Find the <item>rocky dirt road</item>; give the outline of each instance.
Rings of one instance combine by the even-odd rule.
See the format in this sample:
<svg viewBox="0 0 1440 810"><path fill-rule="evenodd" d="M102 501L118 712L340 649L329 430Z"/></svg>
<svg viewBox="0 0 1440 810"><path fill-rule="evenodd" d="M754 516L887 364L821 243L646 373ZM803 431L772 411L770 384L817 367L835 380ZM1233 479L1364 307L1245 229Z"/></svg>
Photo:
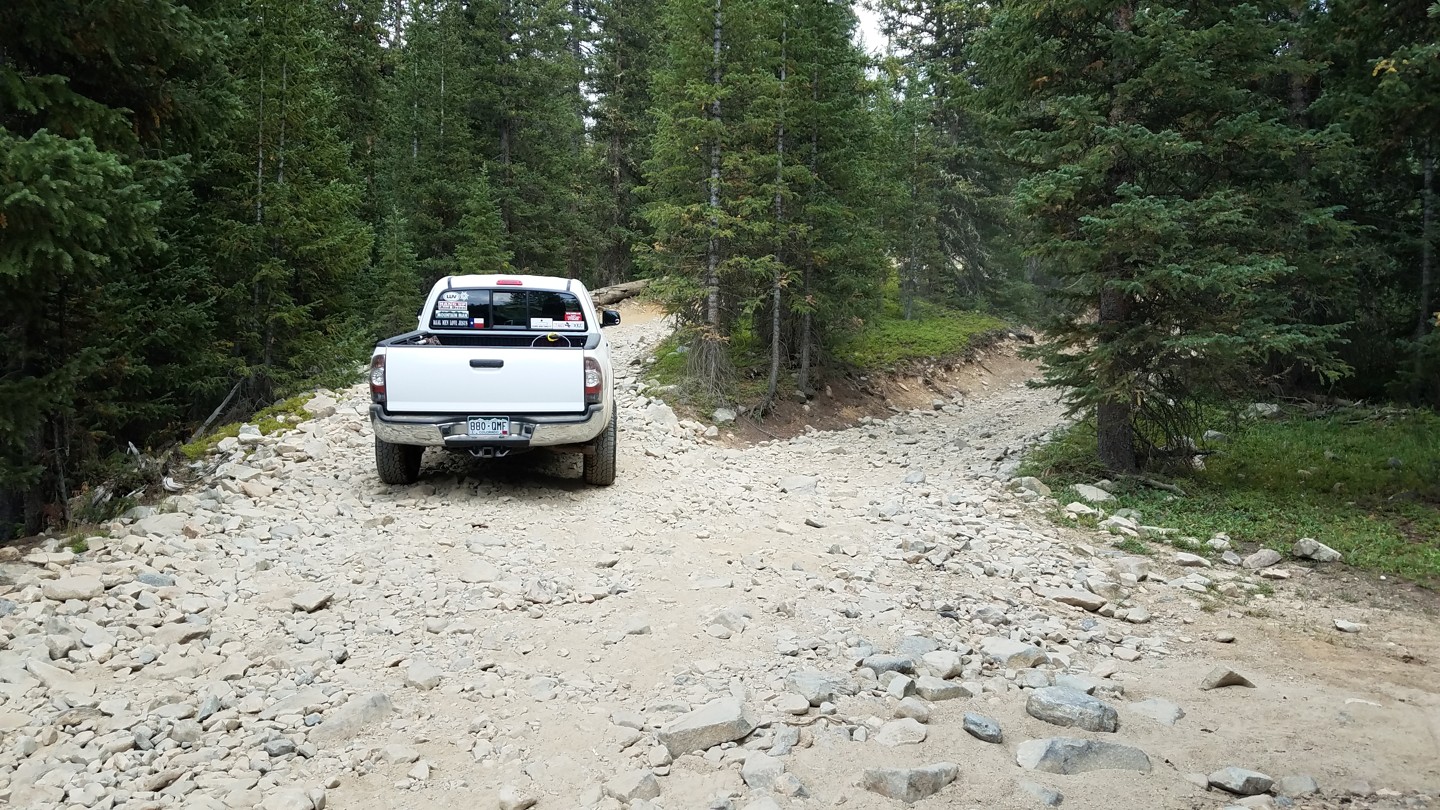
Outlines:
<svg viewBox="0 0 1440 810"><path fill-rule="evenodd" d="M1336 600L1338 574L1286 560L1287 580L1263 580L1246 568L1179 566L1166 546L1139 558L1114 549L1106 536L1049 522L1072 497L1010 488L1017 453L1061 421L1057 405L1011 376L985 380L943 404L842 430L735 449L638 394L638 360L665 330L657 319L614 330L622 407L620 480L608 490L583 486L575 459L538 457L483 463L431 454L419 485L388 489L375 478L362 388L311 403L318 415L289 434L228 443L203 480L153 513L118 522L84 554L44 549L0 565L0 804L30 808L564 808L691 809L1045 807L1136 808L1426 806L1440 790L1439 639L1431 616ZM1254 684L1202 689L1217 667ZM1362 626L1342 635L1336 617Z"/></svg>

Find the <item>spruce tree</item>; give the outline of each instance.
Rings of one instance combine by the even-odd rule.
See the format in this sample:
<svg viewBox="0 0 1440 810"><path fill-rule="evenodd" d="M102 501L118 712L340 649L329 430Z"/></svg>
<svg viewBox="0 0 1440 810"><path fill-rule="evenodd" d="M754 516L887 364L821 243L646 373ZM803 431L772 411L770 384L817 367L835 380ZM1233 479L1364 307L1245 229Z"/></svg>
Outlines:
<svg viewBox="0 0 1440 810"><path fill-rule="evenodd" d="M376 263L367 279L365 299L368 305L363 311L370 336L379 339L410 331L417 326L417 311L428 290L422 285L418 258L408 237L408 224L398 211L392 211L382 222L377 232Z"/></svg>
<svg viewBox="0 0 1440 810"><path fill-rule="evenodd" d="M1345 371L1332 354L1335 329L1299 322L1289 304L1296 234L1317 245L1345 237L1333 214L1293 184L1288 155L1305 154L1324 160L1327 141L1289 123L1282 93L1290 79L1280 54L1290 26L1284 3L1269 7L1223 3L1084 7L1044 0L1026 0L1002 5L979 43L980 69L991 106L1005 118L1013 156L1031 171L1015 192L1020 213L1036 223L1032 251L1060 281L1043 345L1046 384L1063 388L1072 410L1097 415L1099 460L1113 472L1130 473L1165 448L1183 456L1196 423L1194 408L1209 397L1239 394L1258 382L1257 369L1276 357L1307 365L1328 378Z"/></svg>
<svg viewBox="0 0 1440 810"><path fill-rule="evenodd" d="M881 0L878 6L882 31L891 43L890 74L898 105L891 122L902 128L894 140L902 163L892 164L892 180L900 184L902 207L890 218L893 249L900 269L905 318L913 315L915 302L922 298L983 305L1006 295L1016 268L1007 264L1006 242L1014 226L1005 217L1009 177L996 140L984 131L977 100L974 43L986 26L993 5L979 2L940 2L936 0Z"/></svg>
<svg viewBox="0 0 1440 810"><path fill-rule="evenodd" d="M594 85L598 98L593 111L595 121L591 137L596 171L591 193L599 250L596 283L611 284L630 279L635 274L634 249L650 242L650 231L641 214L642 203L636 192L642 181L642 164L649 157L654 126L650 84L652 64L660 48L656 0L604 0L596 4L599 30L593 60Z"/></svg>
<svg viewBox="0 0 1440 810"><path fill-rule="evenodd" d="M466 59L479 76L467 107L467 118L496 196L514 266L519 271L563 276L581 273L593 264L595 238L588 228L592 219L584 203L586 179L593 176L586 164L582 110L576 97L585 73L573 47L577 21L568 0L483 0L467 5Z"/></svg>
<svg viewBox="0 0 1440 810"><path fill-rule="evenodd" d="M6 339L0 358L0 539L68 518L67 500L101 456L134 441L144 446L149 432L188 412L186 397L214 371L208 343L213 325L203 264L168 276L179 255L166 242L190 244L171 230L186 226L189 172L186 151L205 145L207 129L220 121L227 82L214 58L221 41L215 21L184 2L148 0L139 14L131 3L14 1L0 5L0 317Z"/></svg>
<svg viewBox="0 0 1440 810"><path fill-rule="evenodd" d="M811 391L810 370L836 345L850 338L855 324L877 312L881 284L890 271L880 224L887 198L884 171L887 145L881 139L883 130L878 113L879 87L865 76L867 60L855 44L856 17L847 3L824 0L803 0L797 3L789 44L793 54L795 82L790 94L792 143L788 172L795 191L790 228L793 238L795 282L786 307L787 367L797 370L797 388L806 395Z"/></svg>
<svg viewBox="0 0 1440 810"><path fill-rule="evenodd" d="M223 326L242 365L243 403L265 404L278 393L311 377L350 365L362 350L365 331L357 322L362 303L357 297L371 254L373 231L363 219L363 185L350 162L351 148L342 135L335 90L339 74L331 8L320 2L280 3L269 0L235 0L243 37L230 53L232 73L237 76L244 111L230 132L231 150L222 157L233 186L219 192L224 202L213 207L227 286L221 300L227 319Z"/></svg>
<svg viewBox="0 0 1440 810"><path fill-rule="evenodd" d="M456 253L457 270L466 274L495 274L511 272L511 253L505 246L504 226L492 189L484 172L475 175L465 207L465 213L460 223L460 235Z"/></svg>
<svg viewBox="0 0 1440 810"><path fill-rule="evenodd" d="M646 216L655 230L655 248L646 255L654 268L671 276L670 305L688 328L692 372L727 396L726 376L732 355L757 354L769 365L764 408L777 394L782 370L799 369L799 386L806 389L814 350L846 332L847 317L861 311L883 268L880 241L874 238L875 159L870 88L864 78L864 62L852 41L855 18L847 5L814 0L733 0L704 6L700 0L672 0L666 7L667 57L652 84L659 112L652 159L647 163Z"/></svg>
<svg viewBox="0 0 1440 810"><path fill-rule="evenodd" d="M385 88L389 118L383 137L382 151L387 157L392 204L398 207L409 224L409 233L420 259L422 277L429 283L458 271L455 257L470 179L482 164L467 112L478 80L476 67L466 50L471 23L462 4L448 0L406 0L391 12L395 27L394 70Z"/></svg>
<svg viewBox="0 0 1440 810"><path fill-rule="evenodd" d="M1440 132L1440 5L1422 0L1379 4L1342 0L1308 13L1305 45L1329 66L1316 83L1319 91L1310 112L1319 122L1342 126L1354 142L1342 169L1317 178L1330 198L1344 207L1342 216L1359 226L1352 273L1353 287L1322 302L1325 316L1337 322L1350 322L1344 355L1359 371L1347 388L1352 395L1368 398L1394 397L1440 405L1440 336L1435 335L1440 299Z"/></svg>

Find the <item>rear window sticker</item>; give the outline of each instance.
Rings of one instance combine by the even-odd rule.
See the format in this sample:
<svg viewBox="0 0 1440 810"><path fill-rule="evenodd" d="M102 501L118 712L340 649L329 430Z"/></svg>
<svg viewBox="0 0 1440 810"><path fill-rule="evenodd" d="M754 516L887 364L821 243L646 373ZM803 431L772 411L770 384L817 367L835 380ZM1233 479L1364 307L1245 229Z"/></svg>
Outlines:
<svg viewBox="0 0 1440 810"><path fill-rule="evenodd" d="M452 302L461 300L461 294L456 292L444 292L441 297L442 301Z"/></svg>
<svg viewBox="0 0 1440 810"><path fill-rule="evenodd" d="M485 324L485 320L482 318L471 318L471 324L472 328L484 328Z"/></svg>
<svg viewBox="0 0 1440 810"><path fill-rule="evenodd" d="M548 318L530 318L530 328L538 330L570 330L579 329L583 330L586 325L582 322L560 320L556 320Z"/></svg>
<svg viewBox="0 0 1440 810"><path fill-rule="evenodd" d="M583 313L577 312L566 312L564 318L565 322L572 322L583 321Z"/></svg>
<svg viewBox="0 0 1440 810"><path fill-rule="evenodd" d="M441 301L437 303L437 310L442 311L468 311L468 303L461 301Z"/></svg>

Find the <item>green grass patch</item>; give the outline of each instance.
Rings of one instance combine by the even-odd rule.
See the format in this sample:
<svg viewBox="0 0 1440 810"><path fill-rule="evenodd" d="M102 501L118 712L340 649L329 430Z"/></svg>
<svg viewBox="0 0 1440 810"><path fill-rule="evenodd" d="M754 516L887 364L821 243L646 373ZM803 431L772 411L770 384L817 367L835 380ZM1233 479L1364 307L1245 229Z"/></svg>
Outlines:
<svg viewBox="0 0 1440 810"><path fill-rule="evenodd" d="M247 421L225 425L191 443L181 446L180 451L187 459L194 461L202 458L213 451L220 441L230 437L237 437L243 424L254 424L264 436L294 427L298 423L310 418L304 407L314 394L306 393L283 400L260 411Z"/></svg>
<svg viewBox="0 0 1440 810"><path fill-rule="evenodd" d="M647 375L654 386L683 386L687 380L687 349L678 335L672 334L661 342L655 349L653 355L654 361L648 366Z"/></svg>
<svg viewBox="0 0 1440 810"><path fill-rule="evenodd" d="M909 362L927 358L956 356L970 349L978 338L1004 328L1008 325L998 318L984 313L927 306L918 307L916 317L906 321L897 309L887 306L881 316L868 321L849 339L840 344L836 353L838 359L855 367L866 370L892 369Z"/></svg>
<svg viewBox="0 0 1440 810"><path fill-rule="evenodd" d="M918 301L911 320L904 319L897 286L893 280L886 288L875 315L831 348L830 355L842 366L864 373L896 370L911 362L929 358L956 357L975 347L982 338L1008 327L1007 321L981 312L955 309ZM683 342L676 335L666 339L656 349L646 374L653 387L668 388L672 397L678 390L679 400L704 411L723 405L752 405L761 401L768 387L769 345L743 323L728 339L726 349L733 376L723 397L694 384L688 375L688 360ZM793 372L780 375L778 396L783 398L793 393L795 382Z"/></svg>
<svg viewBox="0 0 1440 810"><path fill-rule="evenodd" d="M768 388L768 359L757 347L757 342L748 334L733 335L727 348L733 376L723 395L719 395L689 375L688 348L679 335L672 335L661 342L653 353L654 361L647 367L648 391L669 401L685 403L702 413L708 413L718 407L754 405L762 400ZM781 374L777 396L785 397L794 388L792 375Z"/></svg>
<svg viewBox="0 0 1440 810"><path fill-rule="evenodd" d="M1205 538L1222 531L1238 541L1259 544L1286 553L1297 539L1310 536L1342 552L1348 565L1432 584L1440 581L1440 415L1427 411L1349 409L1318 416L1292 412L1283 418L1233 423L1229 440L1212 445L1204 468L1175 480L1187 495L1180 496L1135 483L1120 482L1112 508L1129 507L1141 511L1144 523L1178 529L1181 535ZM1033 451L1019 473L1038 476L1057 489L1079 482L1091 482L1106 475L1094 460L1095 437L1093 425L1082 423Z"/></svg>
<svg viewBox="0 0 1440 810"><path fill-rule="evenodd" d="M1145 542L1133 537L1122 537L1111 544L1115 548L1136 555L1149 556L1153 554L1151 547Z"/></svg>

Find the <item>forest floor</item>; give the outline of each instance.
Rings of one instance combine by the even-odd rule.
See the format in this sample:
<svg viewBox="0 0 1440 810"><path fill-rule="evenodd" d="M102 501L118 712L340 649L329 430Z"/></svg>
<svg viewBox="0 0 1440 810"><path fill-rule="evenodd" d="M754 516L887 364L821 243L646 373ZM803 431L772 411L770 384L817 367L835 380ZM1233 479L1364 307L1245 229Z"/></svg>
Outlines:
<svg viewBox="0 0 1440 810"><path fill-rule="evenodd" d="M59 546L0 563L0 799L16 807L231 808L575 808L705 810L827 807L1032 808L1060 802L1076 808L1427 807L1440 797L1440 643L1433 593L1333 564L1283 561L1284 579L1238 566L1193 567L1171 547L1139 541L1115 548L1116 536L1052 520L1067 500L1014 487L1021 455L1064 423L1054 394L1025 386L1035 369L998 345L974 365L931 374L928 382L878 385L822 397L761 426L779 439L737 426L705 439L708 426L644 395L643 359L668 332L665 321L632 302L612 336L621 412L620 474L613 488L584 487L576 458L537 455L485 463L431 453L418 485L387 488L375 477L363 387L320 395L294 431L223 443L191 490L116 523L79 556ZM1229 766L1254 770L1248 799L1220 789ZM1216 667L1244 675L1254 686L1201 687ZM1001 728L998 744L966 732L984 725L981 715Z"/></svg>

